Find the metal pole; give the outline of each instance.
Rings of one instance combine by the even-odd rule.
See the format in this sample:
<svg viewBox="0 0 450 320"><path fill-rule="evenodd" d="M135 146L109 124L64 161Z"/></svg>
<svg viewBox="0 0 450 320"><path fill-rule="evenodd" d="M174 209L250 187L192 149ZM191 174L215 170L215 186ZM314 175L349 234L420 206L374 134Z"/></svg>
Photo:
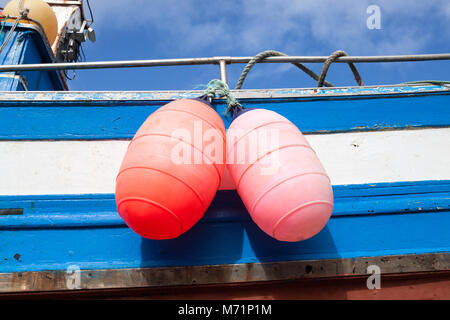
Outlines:
<svg viewBox="0 0 450 320"><path fill-rule="evenodd" d="M221 79L224 83L228 84L227 77L227 73L226 60L221 60L219 61L220 73L220 77Z"/></svg>
<svg viewBox="0 0 450 320"><path fill-rule="evenodd" d="M91 62L65 63L31 64L13 65L0 65L0 72L23 71L39 71L62 70L93 69L120 68L150 67L200 65L219 64L220 67L220 61L224 61L229 64L241 64L248 63L253 57L210 57L208 58L165 59L149 60L115 61ZM352 62L357 63L388 62L428 61L435 60L450 60L450 54L427 54L423 55L409 55L387 56L347 56L338 58L335 63L347 63ZM329 57L325 56L283 56L279 57L270 57L261 62L264 63L290 63L294 62L307 63L323 63Z"/></svg>
<svg viewBox="0 0 450 320"><path fill-rule="evenodd" d="M421 61L444 60L450 60L450 53L446 53L442 54L433 54L411 55L398 55L376 56L346 56L340 57L333 62L335 63L350 63L348 62L358 63L391 62L408 62ZM293 63L291 62L308 63L323 63L330 57L326 56L278 56L276 57L269 57L262 61L262 63L277 63L286 62ZM230 63L248 63L250 57L232 57Z"/></svg>

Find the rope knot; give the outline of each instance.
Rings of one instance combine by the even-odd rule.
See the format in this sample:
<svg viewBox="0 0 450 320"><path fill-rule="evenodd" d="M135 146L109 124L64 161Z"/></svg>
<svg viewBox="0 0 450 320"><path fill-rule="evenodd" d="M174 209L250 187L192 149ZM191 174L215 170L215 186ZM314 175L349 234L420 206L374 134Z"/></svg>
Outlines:
<svg viewBox="0 0 450 320"><path fill-rule="evenodd" d="M221 98L224 97L228 105L227 110L226 108L225 114L226 116L230 112L234 113L236 110L240 110L244 109L243 107L231 93L228 85L222 81L218 79L213 79L207 84L207 88L205 89L205 93L211 100L217 97Z"/></svg>
<svg viewBox="0 0 450 320"><path fill-rule="evenodd" d="M21 18L23 19L27 19L28 17L28 15L30 11L28 8L24 8L26 9L20 11L19 13Z"/></svg>

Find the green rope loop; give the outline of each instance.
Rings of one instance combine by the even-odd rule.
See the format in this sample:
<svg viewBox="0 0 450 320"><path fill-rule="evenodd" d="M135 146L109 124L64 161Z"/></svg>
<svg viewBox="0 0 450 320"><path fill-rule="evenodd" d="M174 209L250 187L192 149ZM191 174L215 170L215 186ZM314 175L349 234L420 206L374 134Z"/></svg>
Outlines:
<svg viewBox="0 0 450 320"><path fill-rule="evenodd" d="M3 34L2 36L3 30L7 21L8 18L9 20L9 14L7 14L1 24L0 35L2 35L1 37L3 41Z"/></svg>
<svg viewBox="0 0 450 320"><path fill-rule="evenodd" d="M217 97L221 98L224 97L228 105L227 109L225 111L225 116L237 109L245 109L231 93L228 85L222 81L218 79L212 79L207 85L207 87L204 92L211 100Z"/></svg>

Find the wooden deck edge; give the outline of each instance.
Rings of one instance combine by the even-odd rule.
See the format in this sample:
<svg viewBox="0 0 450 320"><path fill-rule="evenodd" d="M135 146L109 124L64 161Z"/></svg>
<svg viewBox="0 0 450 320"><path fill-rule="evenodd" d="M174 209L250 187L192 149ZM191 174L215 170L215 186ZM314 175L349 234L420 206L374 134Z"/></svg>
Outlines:
<svg viewBox="0 0 450 320"><path fill-rule="evenodd" d="M279 281L293 281L305 279L349 278L369 276L378 268L381 277L396 274L437 273L450 271L450 253L432 253L428 254L385 256L321 260L257 263L204 266L172 267L127 269L79 270L72 268L65 270L30 272L4 273L0 274L0 293L66 292L90 290L175 287L186 286L240 284Z"/></svg>

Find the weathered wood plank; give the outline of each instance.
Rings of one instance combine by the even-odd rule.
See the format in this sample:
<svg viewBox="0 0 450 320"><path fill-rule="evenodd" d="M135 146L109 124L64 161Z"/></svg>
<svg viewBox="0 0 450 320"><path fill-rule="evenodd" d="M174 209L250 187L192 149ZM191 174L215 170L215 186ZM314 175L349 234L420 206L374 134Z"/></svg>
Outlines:
<svg viewBox="0 0 450 320"><path fill-rule="evenodd" d="M369 276L368 266L375 265L380 268L382 277L393 274L403 274L446 271L450 271L450 253L440 253L438 254L410 255L371 257L364 257L352 259L344 259L257 263L225 265L195 266L159 268L95 270L82 270L27 272L0 274L0 293L13 292L36 292L135 288L174 286L186 286L232 284L274 281L309 279L318 279L342 277Z"/></svg>

